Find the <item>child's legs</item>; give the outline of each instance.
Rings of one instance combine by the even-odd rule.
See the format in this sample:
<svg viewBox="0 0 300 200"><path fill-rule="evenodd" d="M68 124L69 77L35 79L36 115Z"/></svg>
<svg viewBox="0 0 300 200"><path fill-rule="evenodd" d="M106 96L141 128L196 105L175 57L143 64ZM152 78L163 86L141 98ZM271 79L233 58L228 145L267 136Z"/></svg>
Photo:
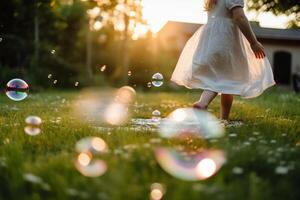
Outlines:
<svg viewBox="0 0 300 200"><path fill-rule="evenodd" d="M227 94L222 94L221 97L221 119L228 120L229 118L230 113L233 101L233 95Z"/></svg>
<svg viewBox="0 0 300 200"><path fill-rule="evenodd" d="M194 104L194 108L201 109L201 110L205 110L207 109L209 105L217 95L218 93L212 91L206 90L202 93L200 100L196 103Z"/></svg>

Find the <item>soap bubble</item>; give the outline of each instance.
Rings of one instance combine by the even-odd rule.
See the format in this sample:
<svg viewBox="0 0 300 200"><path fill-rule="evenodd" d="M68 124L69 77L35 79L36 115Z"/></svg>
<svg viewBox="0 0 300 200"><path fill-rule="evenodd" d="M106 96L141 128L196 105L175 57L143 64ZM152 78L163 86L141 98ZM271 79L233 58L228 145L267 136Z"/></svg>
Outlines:
<svg viewBox="0 0 300 200"><path fill-rule="evenodd" d="M111 103L107 108L105 112L105 120L108 124L115 125L121 125L125 124L126 121L127 123L128 115L128 110L125 104L119 103Z"/></svg>
<svg viewBox="0 0 300 200"><path fill-rule="evenodd" d="M164 120L161 122L159 134L163 137L169 138L176 137L194 136L200 138L206 139L222 137L224 134L224 130L221 124L218 119L211 114L207 112L191 108L182 108L174 111Z"/></svg>
<svg viewBox="0 0 300 200"><path fill-rule="evenodd" d="M104 72L106 69L106 65L103 65L100 69L101 72Z"/></svg>
<svg viewBox="0 0 300 200"><path fill-rule="evenodd" d="M51 49L51 54L55 54L56 52L56 50L54 48L52 51Z"/></svg>
<svg viewBox="0 0 300 200"><path fill-rule="evenodd" d="M152 77L152 85L156 87L159 87L163 85L163 83L164 79L162 74L160 73L155 73Z"/></svg>
<svg viewBox="0 0 300 200"><path fill-rule="evenodd" d="M153 183L152 185L151 183L151 187L150 198L152 200L161 200L165 193L165 187L160 183Z"/></svg>
<svg viewBox="0 0 300 200"><path fill-rule="evenodd" d="M51 79L52 78L52 74L48 74L48 79Z"/></svg>
<svg viewBox="0 0 300 200"><path fill-rule="evenodd" d="M53 83L53 84L57 84L58 80L54 80Z"/></svg>
<svg viewBox="0 0 300 200"><path fill-rule="evenodd" d="M75 116L76 117L89 123L95 124L102 124L100 125L107 124L116 126L119 125L123 125L128 122L131 115L131 111L132 107L131 105L134 101L136 94L135 90L131 87L125 86L115 91L103 91L101 92L96 89L92 89L84 90L80 95L77 101L74 102L73 109Z"/></svg>
<svg viewBox="0 0 300 200"><path fill-rule="evenodd" d="M101 35L100 35L98 39L99 43L105 43L107 40L107 36L103 34Z"/></svg>
<svg viewBox="0 0 300 200"><path fill-rule="evenodd" d="M150 82L148 82L147 85L148 88L151 88L152 87L152 83Z"/></svg>
<svg viewBox="0 0 300 200"><path fill-rule="evenodd" d="M104 174L107 170L107 165L105 161L104 161L100 158L103 154L107 153L108 149L107 145L104 140L98 137L90 137L82 139L76 143L76 150L78 154L75 161L75 166L80 173L85 176L90 177L98 177Z"/></svg>
<svg viewBox="0 0 300 200"><path fill-rule="evenodd" d="M74 86L75 84L75 87L78 87L79 86L79 82L75 82Z"/></svg>
<svg viewBox="0 0 300 200"><path fill-rule="evenodd" d="M168 173L173 176L182 180L189 181L193 181L204 180L212 176L217 173L222 166L226 161L223 151L217 150L203 150L195 153L181 152L177 150L170 148L166 148L160 147L155 150L155 156L157 161L162 168Z"/></svg>
<svg viewBox="0 0 300 200"><path fill-rule="evenodd" d="M135 90L132 87L128 86L124 86L117 90L116 96L115 99L116 101L124 104L129 104L133 103L134 98L135 98L136 94Z"/></svg>
<svg viewBox="0 0 300 200"><path fill-rule="evenodd" d="M10 99L15 101L19 101L23 100L28 96L29 88L28 84L23 80L19 79L12 79L7 83L6 90L5 89L6 94Z"/></svg>
<svg viewBox="0 0 300 200"><path fill-rule="evenodd" d="M158 110L154 110L152 113L152 120L155 121L160 121L161 119L161 112Z"/></svg>
<svg viewBox="0 0 300 200"><path fill-rule="evenodd" d="M224 135L224 130L218 119L209 113L201 110L190 108L181 108L174 111L165 119L160 122L159 133L162 137L176 139L182 142L187 142L186 145L179 148L174 148L158 147L155 151L155 156L158 163L166 172L177 178L188 181L204 180L216 174L226 161L225 155L223 151L215 149L203 149L205 139L219 138ZM200 140L202 145L200 149L192 143L197 141Z"/></svg>
<svg viewBox="0 0 300 200"><path fill-rule="evenodd" d="M128 71L128 76L131 76L132 74L132 72L130 71Z"/></svg>
<svg viewBox="0 0 300 200"><path fill-rule="evenodd" d="M40 117L36 116L29 116L25 119L26 125L24 129L25 133L31 136L35 136L40 134L41 131L40 126L42 123L42 121Z"/></svg>

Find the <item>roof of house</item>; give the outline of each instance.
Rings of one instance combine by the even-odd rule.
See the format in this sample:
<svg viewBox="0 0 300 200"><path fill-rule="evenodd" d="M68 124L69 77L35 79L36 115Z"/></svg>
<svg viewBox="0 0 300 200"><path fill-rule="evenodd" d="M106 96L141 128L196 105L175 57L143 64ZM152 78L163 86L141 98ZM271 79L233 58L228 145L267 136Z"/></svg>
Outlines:
<svg viewBox="0 0 300 200"><path fill-rule="evenodd" d="M268 28L260 27L258 23L256 22L251 22L251 25L254 31L258 38L262 39L283 40L300 41L300 29L282 29ZM172 30L177 32L180 31L187 34L193 34L199 27L203 25L203 24L190 23L184 22L169 21L161 30L160 33L164 33L163 32Z"/></svg>

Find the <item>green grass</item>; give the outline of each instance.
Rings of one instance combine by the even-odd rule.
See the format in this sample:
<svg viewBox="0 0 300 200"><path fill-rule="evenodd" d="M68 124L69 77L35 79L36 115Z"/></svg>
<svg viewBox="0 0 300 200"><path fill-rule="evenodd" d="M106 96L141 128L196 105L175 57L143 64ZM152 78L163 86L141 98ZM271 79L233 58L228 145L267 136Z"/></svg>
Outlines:
<svg viewBox="0 0 300 200"><path fill-rule="evenodd" d="M131 131L127 129L112 129L108 135L108 131L98 129L75 119L71 111L71 103L78 93L72 92L58 92L34 94L22 102L12 102L5 95L0 96L0 199L149 199L150 185L155 182L163 183L167 189L164 199L263 199L300 199L300 147L296 145L300 139L300 96L293 93L275 88L258 98L251 100L244 100L236 98L231 115L232 119L244 122L243 126L226 128L226 136L216 141L207 141L208 146L225 150L227 157L227 161L216 175L204 181L190 182L179 180L164 172L157 163L154 156L153 150L157 145L150 142L151 138L159 138L158 134L147 131ZM82 176L75 168L73 162L76 155L74 147L77 141L88 136L97 136L103 138L108 144L110 151L104 158L109 167L107 173L98 178L90 178ZM137 93L137 103L142 106L135 110L133 118L150 118L153 110L159 109L164 117L177 108L189 106L200 97L198 92L178 93ZM39 136L33 137L24 134L24 119L29 115L38 115L43 119L42 132ZM37 184L24 180L23 175L30 173L41 178L44 184ZM216 98L210 109L213 114L218 115L219 109L219 98ZM287 174L279 174L275 172L277 167L283 167L288 169ZM235 166L243 169L243 174L236 174L232 171ZM163 143L172 146L175 142L171 140L163 140ZM125 148L133 144L136 148L131 149Z"/></svg>

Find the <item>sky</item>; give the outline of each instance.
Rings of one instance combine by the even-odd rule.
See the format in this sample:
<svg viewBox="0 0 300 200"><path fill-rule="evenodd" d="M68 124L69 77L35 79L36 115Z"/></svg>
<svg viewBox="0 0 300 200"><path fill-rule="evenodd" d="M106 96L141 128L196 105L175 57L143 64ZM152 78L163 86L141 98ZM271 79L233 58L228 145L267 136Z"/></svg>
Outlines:
<svg viewBox="0 0 300 200"><path fill-rule="evenodd" d="M206 12L203 11L203 0L143 0L143 10L144 16L150 24L151 29L155 32L159 31L162 26L169 20L188 22L197 23L206 23ZM270 13L257 14L253 12L246 12L246 14L250 20L254 20L259 21L262 27L281 28L285 28L286 24L290 19L284 15L277 17Z"/></svg>

